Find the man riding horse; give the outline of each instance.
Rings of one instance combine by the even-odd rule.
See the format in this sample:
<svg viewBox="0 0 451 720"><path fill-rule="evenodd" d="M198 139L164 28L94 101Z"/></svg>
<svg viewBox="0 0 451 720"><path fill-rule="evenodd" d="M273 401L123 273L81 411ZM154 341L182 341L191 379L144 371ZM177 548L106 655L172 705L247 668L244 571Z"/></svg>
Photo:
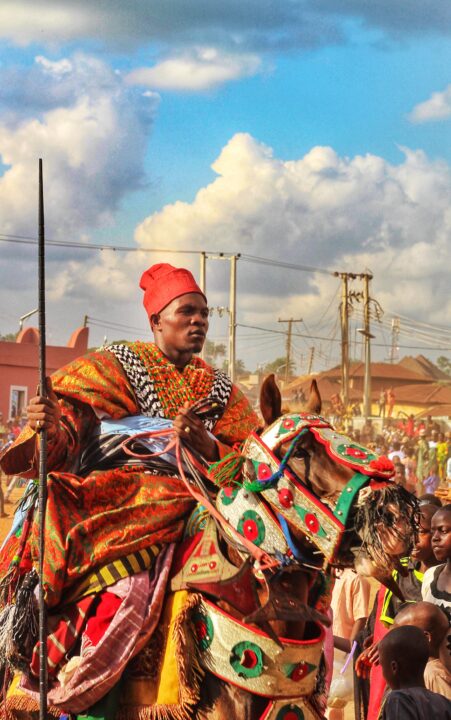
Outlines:
<svg viewBox="0 0 451 720"><path fill-rule="evenodd" d="M49 497L47 511L47 527L51 540L47 541L44 574L46 602L50 609L64 604L81 577L123 556L179 541L182 537L185 519L194 504L184 485L174 472L155 469L155 463L139 462L120 451L111 458L101 443L90 461L91 442L99 431L101 420L141 415L172 420L174 429L187 445L212 462L231 452L233 444L242 442L259 421L241 391L222 373L195 356L203 347L209 323L207 302L190 271L158 263L142 274L140 286L144 291L144 303L154 336L154 343L137 342L110 346L81 358L54 374L47 399L41 396L32 399L28 407L28 425L1 461L4 472L35 479L38 475L39 453L39 428L46 427L48 439ZM37 522L32 522L22 554L28 555L32 565L37 561ZM214 397L215 419L195 413L189 408L210 398ZM4 562L9 562L20 541L14 534L3 551ZM153 553L145 563L155 562Z"/></svg>
<svg viewBox="0 0 451 720"><path fill-rule="evenodd" d="M263 698L276 697L264 718L318 717L299 701L291 711L283 698L314 692L324 634L317 621L325 620L317 581L331 562L338 562L346 545L348 558L357 527L367 546L374 540L373 562L382 564L401 551L411 535L412 506L404 499L399 505L398 490L388 480L393 469L334 432L319 414L319 397L309 411L280 419L280 398L272 384L263 414L269 428L261 435L255 433L260 422L242 393L220 372L193 355L202 349L208 327L207 300L189 271L160 263L142 274L141 287L155 342L118 343L79 359L54 374L46 396L33 397L28 408L28 426L0 460L4 472L34 479L39 465L39 429L47 428L49 477L43 583L49 615L48 656L52 712L82 713L111 691L121 678L128 683L127 700L121 718L191 717L189 708L200 698L188 689L202 673L197 660L184 670L188 699L169 713L171 688L149 691L149 679L159 673L161 683L176 673L175 660L168 667L168 628L185 613L174 600L168 615L161 615L167 590L186 592L187 586L226 601L222 608L192 596L193 623L196 628L198 659L206 670ZM3 550L2 612L0 616L0 660L23 671L19 690L12 690L8 710L33 709L40 660L31 620L38 553L38 527L34 511L36 485L32 482ZM178 464L167 448L153 439L146 453L140 444L151 422L152 432L171 433L178 442ZM144 704L137 689L142 658L149 658ZM232 546L228 560L214 523L206 523L206 506L220 529L220 535ZM230 644L215 645L220 636L230 635ZM266 650L256 650L255 631ZM411 514L399 522L399 507ZM280 639L294 625L292 639ZM290 592L281 577L288 571ZM229 717L245 717L243 708ZM265 600L258 599L266 586Z"/></svg>

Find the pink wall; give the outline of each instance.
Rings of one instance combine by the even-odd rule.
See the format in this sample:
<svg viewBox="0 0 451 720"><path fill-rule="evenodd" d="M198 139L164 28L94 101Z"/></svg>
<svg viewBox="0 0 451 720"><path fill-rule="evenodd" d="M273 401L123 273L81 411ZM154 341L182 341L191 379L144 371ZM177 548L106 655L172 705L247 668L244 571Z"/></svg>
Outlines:
<svg viewBox="0 0 451 720"><path fill-rule="evenodd" d="M29 399L35 395L39 378L39 331L35 328L29 327L20 332L15 342L6 342L0 341L0 411L3 415L4 421L8 420L10 415L12 389L17 387L26 406ZM67 346L46 346L46 355L47 375L87 352L88 344L89 330L86 326L78 329L72 334Z"/></svg>

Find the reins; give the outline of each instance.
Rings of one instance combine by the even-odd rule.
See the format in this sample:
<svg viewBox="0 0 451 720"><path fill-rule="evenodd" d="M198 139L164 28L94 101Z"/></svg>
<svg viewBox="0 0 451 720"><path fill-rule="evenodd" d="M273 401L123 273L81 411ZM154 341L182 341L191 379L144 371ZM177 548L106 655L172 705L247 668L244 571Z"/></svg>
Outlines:
<svg viewBox="0 0 451 720"><path fill-rule="evenodd" d="M172 428L167 428L153 431L143 432L126 439L121 445L126 454L133 457L147 459L160 456L174 450L179 474L185 486L195 501L204 506L215 520L222 528L225 533L232 536L236 542L252 556L258 564L258 571L279 567L279 562L271 557L251 541L239 533L219 512L209 498L207 490L203 488L203 483L199 475L200 471L208 477L208 470L198 467L197 461L190 451ZM151 453L136 453L127 445L132 441L141 440L153 438L168 438L169 442L163 450ZM189 466L196 484L202 488L202 492L198 491L185 473L184 462Z"/></svg>

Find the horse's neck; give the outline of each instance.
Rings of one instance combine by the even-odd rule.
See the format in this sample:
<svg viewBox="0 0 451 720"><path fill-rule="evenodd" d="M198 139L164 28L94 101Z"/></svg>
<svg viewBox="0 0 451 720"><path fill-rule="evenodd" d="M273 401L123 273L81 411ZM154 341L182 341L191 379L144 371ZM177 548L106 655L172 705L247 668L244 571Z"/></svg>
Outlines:
<svg viewBox="0 0 451 720"><path fill-rule="evenodd" d="M231 684L225 682L207 672L201 687L201 697L196 717L200 720L254 720L261 717L268 703L267 699L252 694Z"/></svg>

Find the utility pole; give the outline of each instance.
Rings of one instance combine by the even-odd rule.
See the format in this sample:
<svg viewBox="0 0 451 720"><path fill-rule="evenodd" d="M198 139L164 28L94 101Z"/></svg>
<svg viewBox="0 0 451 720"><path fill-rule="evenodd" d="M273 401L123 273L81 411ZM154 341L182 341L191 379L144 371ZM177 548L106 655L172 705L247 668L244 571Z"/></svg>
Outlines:
<svg viewBox="0 0 451 720"><path fill-rule="evenodd" d="M341 318L341 392L343 404L346 411L348 406L349 382L349 327L348 282L349 273L336 273L341 279L342 287L340 312Z"/></svg>
<svg viewBox="0 0 451 720"><path fill-rule="evenodd" d="M236 282L237 260L239 256L233 254L230 258L230 290L229 313L229 352L228 373L231 380L235 383L236 350Z"/></svg>
<svg viewBox="0 0 451 720"><path fill-rule="evenodd" d="M206 296L206 265L207 255L203 250L200 254L200 288L203 294ZM206 347L206 343L205 341L200 355L203 360L205 360Z"/></svg>
<svg viewBox="0 0 451 720"><path fill-rule="evenodd" d="M310 352L308 364L307 375L310 375L312 371L314 358L315 352L315 348L313 345L310 349Z"/></svg>
<svg viewBox="0 0 451 720"><path fill-rule="evenodd" d="M400 319L401 318L397 317L392 319L391 328L391 332L392 338L391 342L390 359L390 363L394 363L397 358L398 343L400 331Z"/></svg>
<svg viewBox="0 0 451 720"><path fill-rule="evenodd" d="M286 353L285 376L285 384L288 380L291 358L292 332L292 326L294 322L302 322L302 319L295 320L292 318L290 319L279 319L278 322L283 323L288 323L287 333L286 348Z"/></svg>
<svg viewBox="0 0 451 720"><path fill-rule="evenodd" d="M371 355L370 342L375 336L371 334L370 325L370 297L369 286L370 280L374 277L369 273L364 273L362 277L364 284L363 294L364 312L364 330L362 334L364 337L364 356L365 360L364 383L364 393L363 402L364 416L367 421L371 414Z"/></svg>

